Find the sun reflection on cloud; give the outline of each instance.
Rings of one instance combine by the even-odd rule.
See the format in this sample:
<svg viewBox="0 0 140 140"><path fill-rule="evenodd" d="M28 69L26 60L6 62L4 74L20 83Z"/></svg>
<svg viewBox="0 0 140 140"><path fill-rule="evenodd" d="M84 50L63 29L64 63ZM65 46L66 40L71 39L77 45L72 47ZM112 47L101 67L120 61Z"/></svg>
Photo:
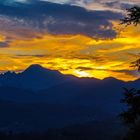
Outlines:
<svg viewBox="0 0 140 140"><path fill-rule="evenodd" d="M91 77L90 74L84 71L74 70L74 73L79 77Z"/></svg>
<svg viewBox="0 0 140 140"><path fill-rule="evenodd" d="M108 77L115 77L115 78L127 81L136 79L138 76L137 72L133 70L130 66L130 62L136 59L135 57L139 50L140 30L137 29L140 27L127 27L124 31L119 34L117 38L111 39L110 40L106 39L102 39L96 40L92 38L82 35L58 35L42 34L42 36L37 38L35 37L27 40L20 38L18 38L9 42L8 47L0 49L0 54L1 57L0 62L0 71L12 70L17 71L21 71L28 67L29 65L34 64L39 64L45 67L50 69L57 70L64 74L71 74L80 77L93 77L101 79ZM0 35L0 41L5 41L5 36Z"/></svg>

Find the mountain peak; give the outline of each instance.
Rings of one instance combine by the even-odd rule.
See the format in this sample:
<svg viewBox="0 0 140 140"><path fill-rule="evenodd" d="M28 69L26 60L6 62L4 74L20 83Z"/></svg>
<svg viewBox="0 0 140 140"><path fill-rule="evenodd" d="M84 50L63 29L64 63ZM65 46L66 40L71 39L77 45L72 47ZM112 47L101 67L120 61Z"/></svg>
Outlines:
<svg viewBox="0 0 140 140"><path fill-rule="evenodd" d="M120 83L121 82L122 84L123 81L115 78L113 77L108 77L103 79L104 82L115 83Z"/></svg>
<svg viewBox="0 0 140 140"><path fill-rule="evenodd" d="M61 77L59 76L64 77L64 75L62 75L59 71L55 70L48 69L44 67L40 66L42 65L36 64L32 64L34 65L29 66L26 70L21 73L24 74L28 76L33 76L38 75L36 76L45 77L43 76L48 77Z"/></svg>
<svg viewBox="0 0 140 140"><path fill-rule="evenodd" d="M47 69L38 64L34 64L32 65L31 65L26 69L22 72L24 73L29 72L36 72L45 71Z"/></svg>
<svg viewBox="0 0 140 140"><path fill-rule="evenodd" d="M45 86L45 88L55 85L65 82L67 79L68 78L59 72L60 71L48 69L37 64L32 64L34 65L29 66L26 70L19 74L18 76L20 80L21 85L27 89L33 89L31 90L39 89L43 89Z"/></svg>
<svg viewBox="0 0 140 140"><path fill-rule="evenodd" d="M32 77L39 74L40 76L42 72L43 74L44 72L44 68L37 64L33 64L35 65L32 65L28 67L26 67L28 68L24 70L20 75L23 75L27 77Z"/></svg>
<svg viewBox="0 0 140 140"><path fill-rule="evenodd" d="M44 69L41 65L37 64L33 64L31 65L25 70L30 69Z"/></svg>
<svg viewBox="0 0 140 140"><path fill-rule="evenodd" d="M115 80L116 82L117 79L113 77L107 77L102 80L110 81L113 80L111 81Z"/></svg>

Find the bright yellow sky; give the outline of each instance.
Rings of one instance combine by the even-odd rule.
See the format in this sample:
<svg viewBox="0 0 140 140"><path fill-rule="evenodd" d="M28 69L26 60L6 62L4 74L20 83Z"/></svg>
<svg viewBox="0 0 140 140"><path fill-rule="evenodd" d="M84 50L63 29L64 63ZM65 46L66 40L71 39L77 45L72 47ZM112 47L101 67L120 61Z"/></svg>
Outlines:
<svg viewBox="0 0 140 140"><path fill-rule="evenodd" d="M4 71L9 70L19 71L23 70L32 64L39 64L49 69L58 70L64 74L72 74L79 77L93 77L101 79L112 76L118 79L124 80L126 81L135 79L139 76L137 72L129 72L133 69L130 66L130 62L136 60L139 52L140 52L140 27L129 26L122 31L115 39L109 40L96 40L92 38L82 35L57 35L43 34L37 35L40 37L29 38L31 39L26 39L17 36L12 42L10 42L8 47L1 48L0 53L0 71ZM0 42L5 41L5 34L0 32L1 33L0 38Z"/></svg>

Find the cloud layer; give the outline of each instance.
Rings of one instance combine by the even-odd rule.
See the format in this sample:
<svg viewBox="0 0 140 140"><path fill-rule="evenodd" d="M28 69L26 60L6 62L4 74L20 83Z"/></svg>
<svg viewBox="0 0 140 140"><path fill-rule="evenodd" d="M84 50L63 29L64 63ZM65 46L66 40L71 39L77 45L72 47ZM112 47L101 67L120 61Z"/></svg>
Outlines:
<svg viewBox="0 0 140 140"><path fill-rule="evenodd" d="M48 68L58 70L65 74L72 74L81 77L95 77L101 79L112 76L124 80L133 80L138 77L138 73L129 67L131 61L135 60L137 58L137 54L139 47L140 31L135 27L131 27L125 28L123 32L120 33L116 27L120 18L122 18L122 9L130 6L135 3L136 5L140 2L129 3L125 1L117 1L109 0L111 1L101 0L100 1L94 0L68 0L52 1L55 3L51 3L44 0L19 0L11 1L5 0L7 1L0 1L0 54L1 58L0 63L0 71L12 70L19 71L24 69L30 65L36 63L40 64ZM123 28L120 26L119 30Z"/></svg>
<svg viewBox="0 0 140 140"><path fill-rule="evenodd" d="M82 8L76 6L64 5L35 1L37 2L33 2L26 4L17 4L13 6L11 5L5 5L1 4L0 6L0 10L1 16L0 18L2 25L0 28L2 31L5 30L14 31L19 29L22 31L21 29L32 29L36 31L41 33L60 34L82 34L90 37L97 38L113 38L117 35L116 34L115 30L112 29L112 25L111 21L113 20L117 20L121 18L121 14L116 13L109 11L88 11Z"/></svg>

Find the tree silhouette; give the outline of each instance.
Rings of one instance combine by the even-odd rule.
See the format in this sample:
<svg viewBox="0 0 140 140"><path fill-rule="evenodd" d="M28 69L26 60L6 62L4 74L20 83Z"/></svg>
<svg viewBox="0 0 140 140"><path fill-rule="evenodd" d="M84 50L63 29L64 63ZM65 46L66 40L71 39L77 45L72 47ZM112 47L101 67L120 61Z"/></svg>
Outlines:
<svg viewBox="0 0 140 140"><path fill-rule="evenodd" d="M140 130L140 90L133 89L135 88L129 90L125 88L124 87L125 92L124 93L124 99L122 99L122 103L126 104L128 107L128 109L122 113L120 114L121 120L122 118L123 123L129 127L129 131L128 134L124 140L140 140L140 132L139 134Z"/></svg>
<svg viewBox="0 0 140 140"><path fill-rule="evenodd" d="M122 19L121 20L121 24L129 25L132 24L136 26L139 24L140 24L140 7L139 6L135 6L131 8L126 10L126 14L127 13L125 17ZM135 61L131 63L133 64L130 66L134 67L137 67L139 72L140 70L140 58Z"/></svg>
<svg viewBox="0 0 140 140"><path fill-rule="evenodd" d="M122 113L120 114L121 120L122 118L123 123L129 127L129 131L127 135L124 139L125 140L140 140L140 90L133 89L127 90L129 89L124 88L125 92L124 93L124 98L121 102L127 105L128 107L128 109ZM121 24L125 24L128 25L132 24L136 26L139 24L140 24L140 7L136 6L133 7L127 10L127 14L125 18L121 20ZM132 68L133 67L137 67L139 72L140 72L140 58L135 61L131 63Z"/></svg>
<svg viewBox="0 0 140 140"><path fill-rule="evenodd" d="M131 63L131 67L137 68L140 73L140 58L135 61Z"/></svg>
<svg viewBox="0 0 140 140"><path fill-rule="evenodd" d="M121 20L122 22L120 23L128 25L133 24L135 25L140 24L140 7L136 6L135 6L129 9L127 9L127 13L126 17L125 17Z"/></svg>

